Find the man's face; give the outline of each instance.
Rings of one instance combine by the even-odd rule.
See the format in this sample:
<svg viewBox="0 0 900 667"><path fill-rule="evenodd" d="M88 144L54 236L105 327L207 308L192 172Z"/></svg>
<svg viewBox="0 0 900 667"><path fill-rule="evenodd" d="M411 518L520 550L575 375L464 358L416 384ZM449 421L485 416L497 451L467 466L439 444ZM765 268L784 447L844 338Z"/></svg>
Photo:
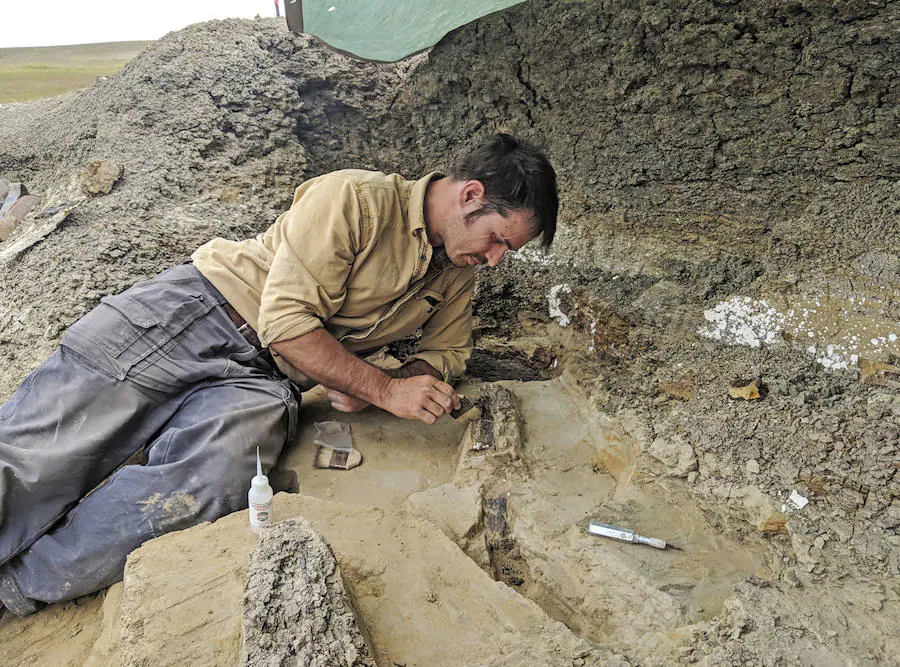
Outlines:
<svg viewBox="0 0 900 667"><path fill-rule="evenodd" d="M460 267L470 265L487 265L493 267L498 264L507 250L518 250L537 235L532 215L528 210L508 211L505 217L494 211L478 215L458 214L447 226L443 239L446 252L453 264Z"/></svg>

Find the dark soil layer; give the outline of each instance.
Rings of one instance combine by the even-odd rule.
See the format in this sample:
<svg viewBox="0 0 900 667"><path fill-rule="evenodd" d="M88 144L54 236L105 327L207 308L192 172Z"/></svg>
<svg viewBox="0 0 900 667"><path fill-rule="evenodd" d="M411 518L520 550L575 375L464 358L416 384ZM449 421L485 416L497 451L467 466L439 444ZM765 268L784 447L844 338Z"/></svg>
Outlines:
<svg viewBox="0 0 900 667"><path fill-rule="evenodd" d="M503 380L536 381L549 379L554 376L539 363L534 362L523 353L517 350L497 352L487 352L477 348L473 353L467 365L466 378L476 379L487 382L493 382Z"/></svg>
<svg viewBox="0 0 900 667"><path fill-rule="evenodd" d="M52 350L65 328L101 298L181 260L214 234L240 238L262 230L291 199L292 188L306 177L339 167L375 167L415 176L446 165L456 151L499 129L524 135L545 144L558 171L563 198L560 226L552 257L525 252L483 276L475 299L479 334L549 347L600 409L638 441L642 478L684 477L698 503L730 534L764 532L783 566L770 580L741 583L715 621L699 629L682 658L716 664L814 663L802 647L814 642L837 662L890 663L898 653L900 548L900 396L895 389L863 383L856 362L829 371L806 350L829 344L829 330L810 328L808 341L785 329L759 347L731 345L699 335L705 311L734 295L763 299L777 309L801 302L822 304L817 316L870 322L872 338L900 333L900 48L897 2L673 2L557 2L534 0L459 28L428 53L392 65L355 61L270 21L223 21L194 26L161 40L107 81L53 100L0 107L0 175L25 182L48 206L81 202L56 231L19 253L8 249L41 220L30 220L0 250L0 396L8 398L24 375ZM86 199L78 182L85 164L94 159L112 159L125 169L110 195ZM731 380L761 376L770 392L755 402L728 398ZM895 362L895 346L860 352L879 362ZM792 490L811 500L804 509L781 508ZM844 619L840 632L821 619L826 612Z"/></svg>

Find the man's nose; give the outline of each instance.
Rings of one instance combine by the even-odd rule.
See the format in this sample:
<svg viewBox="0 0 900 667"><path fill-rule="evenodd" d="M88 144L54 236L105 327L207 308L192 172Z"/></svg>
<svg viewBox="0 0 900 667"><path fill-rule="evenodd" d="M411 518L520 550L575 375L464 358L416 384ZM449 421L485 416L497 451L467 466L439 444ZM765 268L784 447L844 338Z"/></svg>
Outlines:
<svg viewBox="0 0 900 667"><path fill-rule="evenodd" d="M493 268L498 265L505 253L508 248L501 246L497 246L491 249L486 255L487 262L489 266Z"/></svg>

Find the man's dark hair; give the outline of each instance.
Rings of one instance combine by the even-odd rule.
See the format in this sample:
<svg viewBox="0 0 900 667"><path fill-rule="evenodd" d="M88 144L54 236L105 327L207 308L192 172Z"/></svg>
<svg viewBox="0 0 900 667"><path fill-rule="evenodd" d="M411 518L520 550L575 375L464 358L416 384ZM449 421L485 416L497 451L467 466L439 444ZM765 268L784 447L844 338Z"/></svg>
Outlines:
<svg viewBox="0 0 900 667"><path fill-rule="evenodd" d="M542 234L541 246L546 249L552 242L555 234L558 209L558 195L555 171L544 154L535 145L502 133L493 136L486 142L458 159L451 168L451 175L458 181L479 180L485 187L485 205L470 216L476 217L492 211L504 216L510 211L527 210L534 214L536 230Z"/></svg>

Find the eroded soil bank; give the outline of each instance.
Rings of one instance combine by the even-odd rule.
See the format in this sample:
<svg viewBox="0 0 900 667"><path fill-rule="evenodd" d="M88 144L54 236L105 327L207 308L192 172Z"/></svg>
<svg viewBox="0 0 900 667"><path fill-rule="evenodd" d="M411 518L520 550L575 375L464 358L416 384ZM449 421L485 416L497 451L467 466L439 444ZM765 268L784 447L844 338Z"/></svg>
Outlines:
<svg viewBox="0 0 900 667"><path fill-rule="evenodd" d="M585 445L547 443L541 461L509 489L510 532L527 567L507 582L571 632L638 664L676 659L709 663L892 664L898 652L900 398L887 369L900 358L900 143L899 139L897 2L556 2L536 0L484 18L452 33L428 53L392 65L354 61L271 21L225 21L194 26L160 40L113 78L53 100L0 107L0 176L26 183L47 214L28 218L0 248L0 394L4 398L54 346L67 326L105 295L182 260L211 235L245 236L263 229L290 199L292 187L305 177L338 167L365 166L415 175L439 166L482 133L501 129L532 137L546 145L559 172L563 201L560 232L551 257L525 251L481 278L476 299L480 355L471 373L486 380L527 379L562 377L589 431ZM583 619L603 615L575 592L590 583L579 569L570 588L548 585L548 575L580 562L581 516L587 510L627 522L704 536L709 553L733 553L734 576L712 577L707 591L699 564L685 565L682 580L665 571L666 591L632 600L624 620L605 607L609 624L589 627ZM396 499L454 482L456 439L443 432L453 456L434 445L395 478L373 465L368 483ZM86 196L82 187L83 172L91 160L113 160L123 171L109 194ZM558 498L546 491L554 476L592 449L592 485L558 480ZM552 427L520 396L525 448ZM768 392L755 401L729 397L731 381L760 377ZM681 628L677 646L648 643L646 631ZM488 536L454 539L476 563ZM547 507L572 509L560 523L539 518L544 493ZM650 509L670 497L683 523ZM787 500L792 492L810 501L801 508ZM539 504L516 514L522 497Z"/></svg>

